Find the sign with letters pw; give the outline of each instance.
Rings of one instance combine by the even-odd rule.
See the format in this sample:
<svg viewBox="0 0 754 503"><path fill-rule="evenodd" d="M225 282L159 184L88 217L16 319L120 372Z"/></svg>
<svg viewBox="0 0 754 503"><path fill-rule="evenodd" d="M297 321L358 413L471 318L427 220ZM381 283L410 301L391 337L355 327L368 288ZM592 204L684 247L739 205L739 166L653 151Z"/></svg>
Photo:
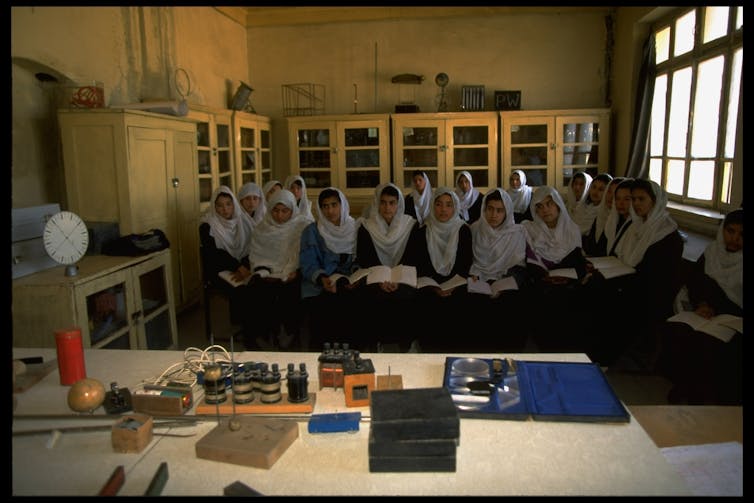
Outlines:
<svg viewBox="0 0 754 503"><path fill-rule="evenodd" d="M517 91L494 91L494 101L496 110L521 110L521 90Z"/></svg>

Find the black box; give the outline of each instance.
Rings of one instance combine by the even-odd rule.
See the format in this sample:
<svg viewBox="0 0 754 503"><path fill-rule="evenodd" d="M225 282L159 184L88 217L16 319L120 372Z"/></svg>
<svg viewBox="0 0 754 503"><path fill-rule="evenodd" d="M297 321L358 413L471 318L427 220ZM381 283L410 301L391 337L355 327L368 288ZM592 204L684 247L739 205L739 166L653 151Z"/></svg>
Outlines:
<svg viewBox="0 0 754 503"><path fill-rule="evenodd" d="M458 439L460 435L460 418L448 389L442 388L428 388L393 390L376 390L372 392L370 401L371 419L371 432L376 442L406 440L431 439Z"/></svg>
<svg viewBox="0 0 754 503"><path fill-rule="evenodd" d="M382 441L378 442L374 437L373 431L370 430L368 445L368 452L370 457L417 457L440 456L455 456L458 439L420 439L416 440Z"/></svg>
<svg viewBox="0 0 754 503"><path fill-rule="evenodd" d="M450 456L410 457L369 457L369 472L456 472L456 455Z"/></svg>

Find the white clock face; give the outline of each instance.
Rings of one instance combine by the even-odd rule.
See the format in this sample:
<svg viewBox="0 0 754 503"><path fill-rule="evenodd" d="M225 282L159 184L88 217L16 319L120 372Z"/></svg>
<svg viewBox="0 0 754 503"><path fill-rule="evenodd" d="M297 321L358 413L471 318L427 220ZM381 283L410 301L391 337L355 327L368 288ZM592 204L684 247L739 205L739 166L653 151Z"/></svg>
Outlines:
<svg viewBox="0 0 754 503"><path fill-rule="evenodd" d="M88 247L89 235L86 226L79 216L69 211L61 211L50 218L45 225L43 237L45 249L51 258L59 263L67 265L77 262L85 253Z"/></svg>

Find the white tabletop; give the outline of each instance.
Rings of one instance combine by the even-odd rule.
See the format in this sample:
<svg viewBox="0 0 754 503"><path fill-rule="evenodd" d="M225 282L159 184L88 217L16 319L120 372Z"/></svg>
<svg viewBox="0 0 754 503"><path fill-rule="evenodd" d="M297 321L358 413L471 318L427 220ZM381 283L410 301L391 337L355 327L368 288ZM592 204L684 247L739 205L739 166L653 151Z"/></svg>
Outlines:
<svg viewBox="0 0 754 503"><path fill-rule="evenodd" d="M197 458L194 444L218 424L213 420L200 422L197 426L172 429L174 433L197 432L193 437L183 438L156 436L140 454L126 454L113 452L110 431L63 433L52 448L47 447L51 434L12 436L13 495L96 495L118 465L124 465L126 476L119 495L143 495L162 461L167 461L169 476L162 495L223 495L223 489L237 480L265 495L689 495L686 484L636 420L614 424L509 420L461 419L460 443L456 453L456 472L446 473L370 473L368 463L369 422L361 421L358 433L308 434L306 416L299 423L299 436L270 469L256 468ZM132 389L144 379L157 376L173 364L183 360L183 352L86 349L85 356L87 376L101 381L108 390L111 382ZM402 375L404 388L441 387L446 354L362 354L372 360L377 375ZM317 393L314 413L359 411L368 417L369 407L347 408L342 390L318 389L317 353L286 353L238 352L233 360L278 363L283 371L289 363L306 363L310 373L309 391ZM68 387L60 385L56 369L28 390L17 395L16 416L43 414L76 414L67 407ZM13 430L98 424L99 420L15 419ZM553 361L589 361L584 354L538 354L504 354L518 360ZM13 348L13 358L43 356L46 361L55 357L54 348ZM486 354L452 356L500 357ZM101 406L94 414L104 414Z"/></svg>

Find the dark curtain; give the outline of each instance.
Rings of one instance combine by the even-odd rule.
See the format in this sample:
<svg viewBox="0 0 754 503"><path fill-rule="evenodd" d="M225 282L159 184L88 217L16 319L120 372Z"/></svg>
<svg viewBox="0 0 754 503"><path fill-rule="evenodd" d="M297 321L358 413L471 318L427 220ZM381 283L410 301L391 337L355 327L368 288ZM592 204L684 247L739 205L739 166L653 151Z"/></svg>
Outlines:
<svg viewBox="0 0 754 503"><path fill-rule="evenodd" d="M632 129L632 138L630 156L624 176L635 178L647 178L649 170L650 148L650 123L656 73L655 62L655 36L653 31L645 43L642 52L643 56L639 79L639 83L634 110L634 121Z"/></svg>

